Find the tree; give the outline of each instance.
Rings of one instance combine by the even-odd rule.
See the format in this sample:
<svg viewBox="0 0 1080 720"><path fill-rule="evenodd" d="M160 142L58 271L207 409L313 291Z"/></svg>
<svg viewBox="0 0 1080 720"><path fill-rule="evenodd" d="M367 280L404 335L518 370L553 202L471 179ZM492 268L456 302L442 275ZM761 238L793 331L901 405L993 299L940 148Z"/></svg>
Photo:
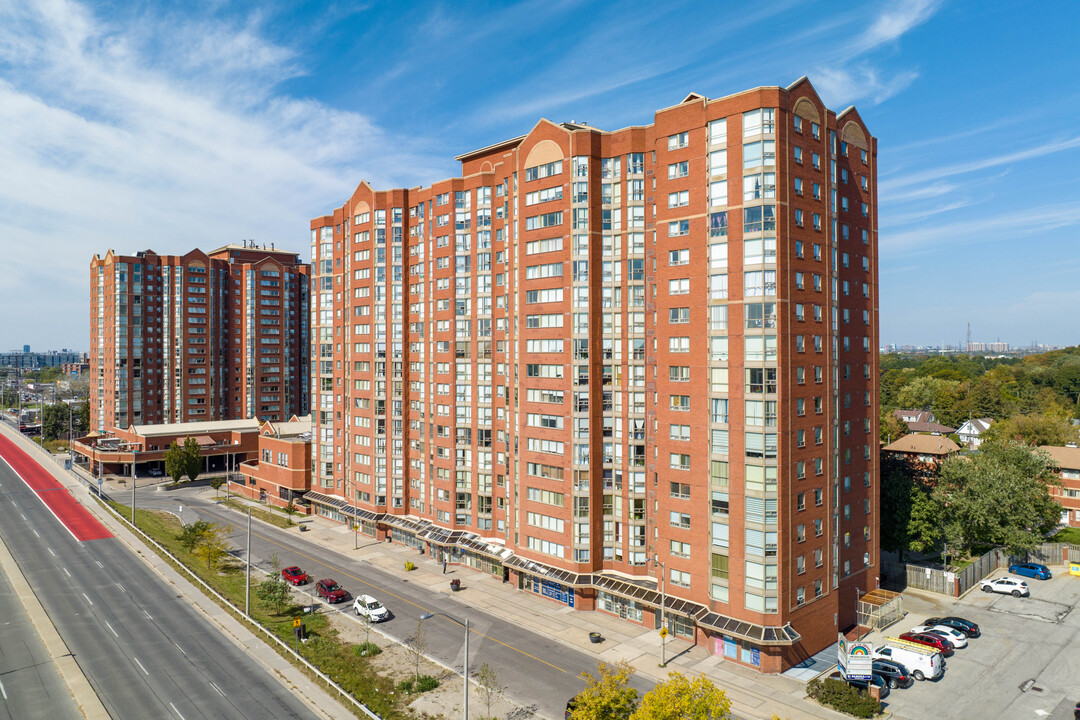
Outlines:
<svg viewBox="0 0 1080 720"><path fill-rule="evenodd" d="M903 553L909 548L912 507L912 490L914 479L918 475L907 456L895 453L882 453L880 474L881 482L880 500L881 548L898 553L900 562L903 562Z"/></svg>
<svg viewBox="0 0 1080 720"><path fill-rule="evenodd" d="M202 466L202 459L199 454L199 446L193 437L187 437L182 447L174 440L164 452L165 468L166 472L177 484L185 474L192 482L199 476Z"/></svg>
<svg viewBox="0 0 1080 720"><path fill-rule="evenodd" d="M200 535L199 540L194 549L193 554L197 557L206 559L208 569L212 569L228 554L229 548L227 539L231 529L225 525L217 523L208 523L209 527Z"/></svg>
<svg viewBox="0 0 1080 720"><path fill-rule="evenodd" d="M180 544L189 554L193 552L195 548L199 543L204 534L209 530L211 523L203 520L199 520L195 522L183 525L180 532L176 537Z"/></svg>
<svg viewBox="0 0 1080 720"><path fill-rule="evenodd" d="M415 667L414 673L416 681L420 680L419 667L420 663L426 651L428 644L423 625L423 618L418 621L414 635L406 639L405 644L406 649L412 657L414 661Z"/></svg>
<svg viewBox="0 0 1080 720"><path fill-rule="evenodd" d="M217 497L219 493L220 488L224 485L224 479L219 477L215 477L210 480L210 485L215 491L215 496Z"/></svg>
<svg viewBox="0 0 1080 720"><path fill-rule="evenodd" d="M729 712L731 703L726 693L715 685L703 674L693 679L688 678L677 672L671 672L667 680L657 685L643 697L640 706L631 716L631 720L719 720L730 717Z"/></svg>
<svg viewBox="0 0 1080 720"><path fill-rule="evenodd" d="M501 697L505 688L499 684L498 676L494 668L487 663L483 663L477 672L475 677L478 685L477 691L486 709L486 717L492 718L491 710L493 703Z"/></svg>
<svg viewBox="0 0 1080 720"><path fill-rule="evenodd" d="M1050 495L1050 488L1060 484L1054 474L1055 462L1043 452L1023 444L1006 440L995 439L982 444L979 452L969 457L954 456L942 464L934 496L944 511L946 539L949 545L967 551L979 546L990 545L1003 547L1012 554L1019 554L1042 543L1046 533L1055 527L1060 520L1061 506Z"/></svg>
<svg viewBox="0 0 1080 720"><path fill-rule="evenodd" d="M185 441L183 448L185 459L184 464L185 472L191 481L195 481L201 472L202 466L202 459L199 454L199 446L197 442L194 438L189 436Z"/></svg>
<svg viewBox="0 0 1080 720"><path fill-rule="evenodd" d="M984 443L999 439L1009 441L1018 441L1034 447L1046 445L1064 446L1067 442L1080 442L1080 433L1070 420L1060 415L1018 415L993 423L984 434Z"/></svg>
<svg viewBox="0 0 1080 720"><path fill-rule="evenodd" d="M943 511L935 497L924 487L917 483L912 483L909 487L910 503L907 529L908 541L908 548L914 552L926 553L936 548L941 540L943 532L943 528L941 520Z"/></svg>
<svg viewBox="0 0 1080 720"><path fill-rule="evenodd" d="M576 697L576 705L572 711L571 720L628 720L638 707L638 691L627 684L634 669L624 660L612 665L600 662L595 676L587 672L581 674L587 685Z"/></svg>
<svg viewBox="0 0 1080 720"><path fill-rule="evenodd" d="M882 406L880 413L879 428L879 435L882 442L889 443L907 434L907 430L906 425L899 420L893 413Z"/></svg>
<svg viewBox="0 0 1080 720"><path fill-rule="evenodd" d="M165 468L166 474L170 476L178 484L186 472L186 459L183 448L174 440L165 451L164 456Z"/></svg>
<svg viewBox="0 0 1080 720"><path fill-rule="evenodd" d="M281 615L292 605L292 597L288 585L279 574L275 574L262 581L256 588L256 596L259 602L276 613Z"/></svg>

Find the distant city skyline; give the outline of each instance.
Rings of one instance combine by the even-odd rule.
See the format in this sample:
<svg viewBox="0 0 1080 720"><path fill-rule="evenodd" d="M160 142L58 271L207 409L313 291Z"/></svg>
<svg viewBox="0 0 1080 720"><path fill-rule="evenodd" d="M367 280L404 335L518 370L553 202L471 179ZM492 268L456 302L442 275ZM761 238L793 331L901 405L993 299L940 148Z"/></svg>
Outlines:
<svg viewBox="0 0 1080 720"><path fill-rule="evenodd" d="M548 2L401 5L382 1L355 7L268 2L253 10L239 4L101 4L64 0L49 3L0 1L0 227L6 271L0 278L0 306L11 309L0 322L0 347L89 347L89 261L95 253L211 249L248 238L308 257L307 220L324 211L326 197L346 197L363 178L377 188L426 186L460 172L452 156L528 132L538 116L613 129L652 122L651 108L671 106L693 91L715 98L758 85L786 86L806 74L831 108L854 105L879 139L881 342L955 344L970 321L980 337L1069 346L1080 339L1080 288L1078 167L1080 94L1057 78L1080 59L1068 30L1080 24L1080 4L1057 4L1050 24L1019 1L894 0L833 6L790 2L732 5L676 1L628 10L620 3Z"/></svg>

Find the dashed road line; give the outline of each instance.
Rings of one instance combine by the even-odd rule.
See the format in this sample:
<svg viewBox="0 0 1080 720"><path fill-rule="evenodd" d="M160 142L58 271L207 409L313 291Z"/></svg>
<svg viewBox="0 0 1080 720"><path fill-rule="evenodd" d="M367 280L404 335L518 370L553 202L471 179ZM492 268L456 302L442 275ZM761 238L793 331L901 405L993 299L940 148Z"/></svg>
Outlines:
<svg viewBox="0 0 1080 720"><path fill-rule="evenodd" d="M148 672L139 660L138 658L133 656L133 660L146 675L149 676Z"/></svg>

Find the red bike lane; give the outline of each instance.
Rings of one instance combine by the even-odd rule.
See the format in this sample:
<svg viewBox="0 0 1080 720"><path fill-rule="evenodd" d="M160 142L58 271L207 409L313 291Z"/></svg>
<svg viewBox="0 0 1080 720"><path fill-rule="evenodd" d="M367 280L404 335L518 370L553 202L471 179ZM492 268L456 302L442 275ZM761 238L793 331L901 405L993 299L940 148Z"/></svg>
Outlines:
<svg viewBox="0 0 1080 720"><path fill-rule="evenodd" d="M38 497L52 513L73 535L79 542L113 537L100 521L74 499L66 488L29 455L4 435L0 435L0 457Z"/></svg>

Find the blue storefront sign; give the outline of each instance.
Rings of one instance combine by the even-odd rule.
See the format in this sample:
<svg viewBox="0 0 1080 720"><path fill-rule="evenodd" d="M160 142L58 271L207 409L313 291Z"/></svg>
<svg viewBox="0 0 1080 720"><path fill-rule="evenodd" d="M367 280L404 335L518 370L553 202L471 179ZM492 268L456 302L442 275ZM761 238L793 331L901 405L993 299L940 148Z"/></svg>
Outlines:
<svg viewBox="0 0 1080 720"><path fill-rule="evenodd" d="M544 596L566 604L570 607L574 607L574 593L572 588L569 588L553 581L540 579L534 576L532 579L532 588L533 592L538 593Z"/></svg>

